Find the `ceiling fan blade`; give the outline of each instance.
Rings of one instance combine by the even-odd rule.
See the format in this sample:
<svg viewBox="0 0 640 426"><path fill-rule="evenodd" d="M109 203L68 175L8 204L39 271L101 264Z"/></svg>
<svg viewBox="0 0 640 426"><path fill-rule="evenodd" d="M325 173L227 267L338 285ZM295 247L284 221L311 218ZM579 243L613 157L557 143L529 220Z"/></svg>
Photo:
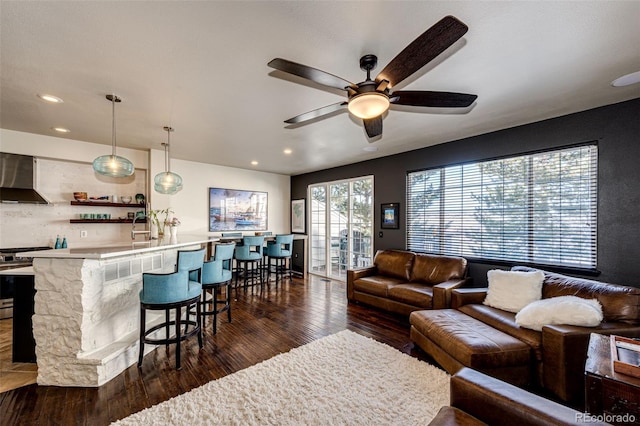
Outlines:
<svg viewBox="0 0 640 426"><path fill-rule="evenodd" d="M336 76L326 72L310 67L280 58L275 58L268 63L268 66L278 70L304 78L320 84L342 90L346 90L347 87L358 88L355 84Z"/></svg>
<svg viewBox="0 0 640 426"><path fill-rule="evenodd" d="M446 16L431 27L411 43L390 62L379 74L376 78L377 83L383 80L389 80L391 88L396 85L414 73L443 52L465 34L469 28L466 25L453 16Z"/></svg>
<svg viewBox="0 0 640 426"><path fill-rule="evenodd" d="M477 95L451 92L427 91L396 91L390 95L390 103L397 105L402 105L426 107L458 108L467 107L473 103L477 99Z"/></svg>
<svg viewBox="0 0 640 426"><path fill-rule="evenodd" d="M380 116L370 119L363 119L364 126L368 137L373 138L377 136L382 134L382 116Z"/></svg>
<svg viewBox="0 0 640 426"><path fill-rule="evenodd" d="M339 110L343 108L347 105L347 102L339 102L304 113L284 121L285 123L292 124L303 122L323 116Z"/></svg>

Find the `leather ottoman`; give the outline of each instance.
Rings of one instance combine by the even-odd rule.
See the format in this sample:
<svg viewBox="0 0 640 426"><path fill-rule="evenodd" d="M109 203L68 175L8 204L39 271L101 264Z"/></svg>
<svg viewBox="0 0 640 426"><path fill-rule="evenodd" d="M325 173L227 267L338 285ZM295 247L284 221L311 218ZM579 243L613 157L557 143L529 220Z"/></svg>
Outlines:
<svg viewBox="0 0 640 426"><path fill-rule="evenodd" d="M469 367L518 386L526 386L530 381L531 348L525 343L463 313L454 309L416 311L410 314L411 332L411 339L445 369L449 374L454 374L463 367Z"/></svg>

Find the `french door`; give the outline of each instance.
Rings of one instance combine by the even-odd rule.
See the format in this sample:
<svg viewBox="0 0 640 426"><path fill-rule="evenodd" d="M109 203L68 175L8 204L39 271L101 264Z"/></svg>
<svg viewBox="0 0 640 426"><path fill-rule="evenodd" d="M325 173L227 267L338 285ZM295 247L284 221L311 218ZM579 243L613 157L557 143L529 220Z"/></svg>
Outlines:
<svg viewBox="0 0 640 426"><path fill-rule="evenodd" d="M346 279L346 270L356 267L369 265L372 259L373 209L373 176L357 178L312 185L308 188L308 198L310 202L310 265L309 272L340 280Z"/></svg>

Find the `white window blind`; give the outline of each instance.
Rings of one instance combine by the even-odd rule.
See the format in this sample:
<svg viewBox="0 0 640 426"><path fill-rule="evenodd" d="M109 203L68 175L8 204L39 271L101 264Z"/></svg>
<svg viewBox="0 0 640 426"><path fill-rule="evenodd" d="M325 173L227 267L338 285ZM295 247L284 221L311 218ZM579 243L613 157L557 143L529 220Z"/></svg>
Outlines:
<svg viewBox="0 0 640 426"><path fill-rule="evenodd" d="M590 269L596 269L597 252L597 145L593 144L507 158L452 166L407 173L407 249L415 251L462 256L471 258Z"/></svg>

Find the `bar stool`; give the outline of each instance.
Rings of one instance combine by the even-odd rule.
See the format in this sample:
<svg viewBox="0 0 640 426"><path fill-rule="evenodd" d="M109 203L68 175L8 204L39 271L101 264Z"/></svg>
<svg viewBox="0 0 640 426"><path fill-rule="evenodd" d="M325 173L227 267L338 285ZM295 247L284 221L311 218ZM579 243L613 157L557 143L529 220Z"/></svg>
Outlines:
<svg viewBox="0 0 640 426"><path fill-rule="evenodd" d="M179 271L172 273L159 274L151 273L143 273L143 287L139 294L140 300L140 333L138 367L141 367L144 354L144 343L159 345L164 343L167 348L169 344L176 344L176 369L181 370L181 341L198 334L199 349L203 347L200 316L200 297L202 289L200 283L189 280L189 271ZM146 331L146 310L165 310L165 322L156 325ZM165 327L165 338L151 338L147 336ZM196 306L196 317L194 321L190 319L189 311L192 306ZM185 321L181 320L183 307L186 308L187 316ZM175 319L170 321L170 309L175 309ZM174 326L175 332L174 336L170 335L169 330L170 326ZM182 324L186 325L185 330L182 334ZM189 325L193 326L192 330L188 331Z"/></svg>
<svg viewBox="0 0 640 426"><path fill-rule="evenodd" d="M275 259L275 265L274 269L276 277L276 286L280 277L281 280L285 273L289 272L289 278L292 278L291 262L293 239L292 233L287 235L276 235L275 241L268 241L265 253L267 260L267 281L269 281L271 273L271 259Z"/></svg>
<svg viewBox="0 0 640 426"><path fill-rule="evenodd" d="M202 306L201 313L203 317L213 315L213 334L217 334L217 314L227 311L228 321L232 322L231 313L231 302L232 263L234 254L235 242L228 244L216 244L214 259L203 264L202 277ZM225 287L225 299L222 300L218 299L218 293L222 287ZM211 310L206 309L207 304L211 304ZM209 292L211 296L207 299ZM220 308L217 306L221 304Z"/></svg>
<svg viewBox="0 0 640 426"><path fill-rule="evenodd" d="M237 288L239 276L242 274L244 278L244 286L246 287L250 278L253 282L256 278L260 280L260 284L264 283L263 279L262 268L264 236L244 236L242 244L235 247L234 254L236 261L236 273L235 284ZM248 267L251 263L251 268Z"/></svg>
<svg viewBox="0 0 640 426"><path fill-rule="evenodd" d="M201 284L202 282L202 270L206 248L203 248L195 250L179 250L177 253L177 271L185 271L189 272L189 280L197 282Z"/></svg>

